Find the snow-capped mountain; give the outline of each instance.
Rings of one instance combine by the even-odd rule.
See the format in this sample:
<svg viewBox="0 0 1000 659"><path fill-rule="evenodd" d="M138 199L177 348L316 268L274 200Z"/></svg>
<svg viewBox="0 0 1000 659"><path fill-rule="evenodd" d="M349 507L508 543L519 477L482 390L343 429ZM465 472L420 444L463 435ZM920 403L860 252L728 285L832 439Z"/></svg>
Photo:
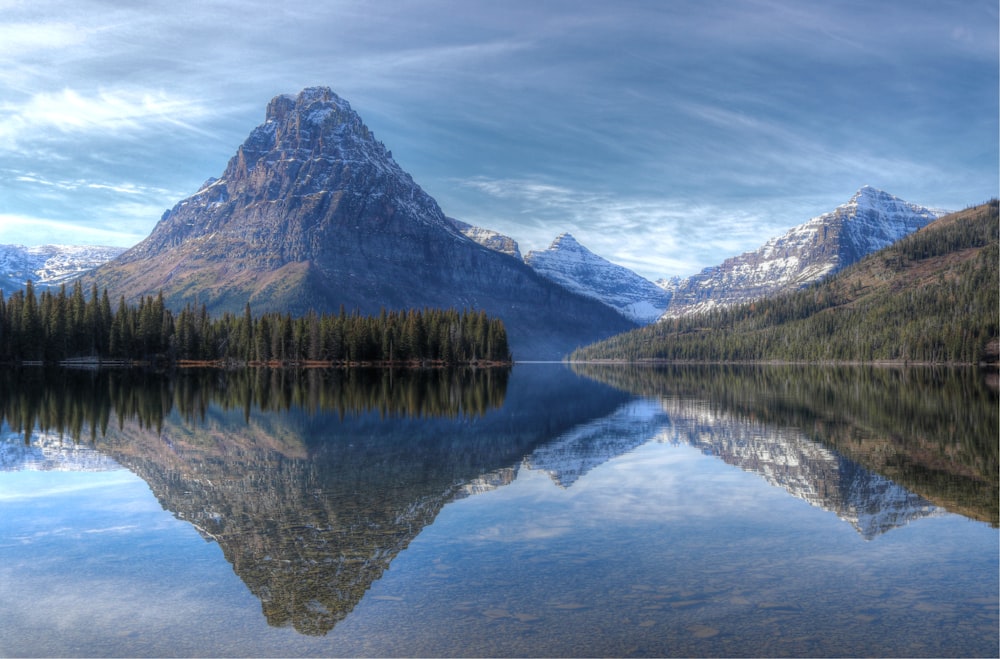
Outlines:
<svg viewBox="0 0 1000 659"><path fill-rule="evenodd" d="M121 247L99 246L48 245L27 247L20 245L0 245L0 289L7 294L23 288L29 278L36 289L58 287L111 260L123 253L126 249Z"/></svg>
<svg viewBox="0 0 1000 659"><path fill-rule="evenodd" d="M647 325L660 317L670 301L670 293L625 267L610 262L587 249L567 233L562 233L546 250L532 250L525 258L525 262L543 277L580 294L603 302L634 322Z"/></svg>
<svg viewBox="0 0 1000 659"><path fill-rule="evenodd" d="M724 307L803 287L845 267L917 230L946 213L910 203L870 186L864 186L845 204L828 213L813 218L782 235L771 239L758 249L726 260L720 265L707 268L700 273L683 280L661 280L656 283L673 296L663 317L678 317L717 307Z"/></svg>

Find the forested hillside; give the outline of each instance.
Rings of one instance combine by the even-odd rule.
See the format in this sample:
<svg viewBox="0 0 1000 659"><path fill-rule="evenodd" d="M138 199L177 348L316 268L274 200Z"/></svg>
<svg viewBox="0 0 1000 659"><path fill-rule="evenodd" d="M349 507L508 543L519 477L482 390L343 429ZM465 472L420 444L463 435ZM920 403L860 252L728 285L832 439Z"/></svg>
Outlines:
<svg viewBox="0 0 1000 659"><path fill-rule="evenodd" d="M175 362L180 361L221 361L231 363L288 363L309 361L335 363L379 362L398 363L431 361L449 364L477 362L509 362L511 357L503 321L488 317L485 312L430 309L386 312L374 316L310 313L295 319L289 314L269 313L254 317L248 304L242 315L225 314L212 319L203 305L199 310L188 304L176 316L166 307L162 295L142 297L138 305L129 305L121 298L114 313L106 291L100 297L95 286L87 300L78 281L70 294L64 285L57 294L46 291L37 297L29 280L26 288L5 299L0 292L0 363L44 362L53 363L74 359Z"/></svg>
<svg viewBox="0 0 1000 659"><path fill-rule="evenodd" d="M998 202L994 201L946 216L830 278L801 291L702 314L663 321L575 351L570 360L648 360L728 362L759 361L800 361L974 363L995 358L1000 302L1000 275L998 271Z"/></svg>

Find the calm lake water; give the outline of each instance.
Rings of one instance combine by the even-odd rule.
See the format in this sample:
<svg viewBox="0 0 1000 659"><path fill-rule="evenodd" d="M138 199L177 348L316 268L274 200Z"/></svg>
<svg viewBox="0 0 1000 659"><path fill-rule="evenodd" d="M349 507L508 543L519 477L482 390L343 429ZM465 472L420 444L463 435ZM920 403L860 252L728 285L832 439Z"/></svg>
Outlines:
<svg viewBox="0 0 1000 659"><path fill-rule="evenodd" d="M998 518L998 400L995 385L977 370L834 368L648 368L520 363L511 370L186 371L172 377L130 372L6 372L0 378L0 656L997 656L1000 621Z"/></svg>

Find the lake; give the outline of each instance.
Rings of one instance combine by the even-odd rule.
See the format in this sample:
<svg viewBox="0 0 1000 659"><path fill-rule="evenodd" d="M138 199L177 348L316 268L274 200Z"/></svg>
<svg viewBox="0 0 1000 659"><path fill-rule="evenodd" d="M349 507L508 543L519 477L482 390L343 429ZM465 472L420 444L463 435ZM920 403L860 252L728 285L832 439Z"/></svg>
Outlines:
<svg viewBox="0 0 1000 659"><path fill-rule="evenodd" d="M10 370L0 376L0 656L998 656L1000 628L998 398L995 376L974 369L787 367L662 367L518 364L511 369L185 370L169 376L145 372Z"/></svg>

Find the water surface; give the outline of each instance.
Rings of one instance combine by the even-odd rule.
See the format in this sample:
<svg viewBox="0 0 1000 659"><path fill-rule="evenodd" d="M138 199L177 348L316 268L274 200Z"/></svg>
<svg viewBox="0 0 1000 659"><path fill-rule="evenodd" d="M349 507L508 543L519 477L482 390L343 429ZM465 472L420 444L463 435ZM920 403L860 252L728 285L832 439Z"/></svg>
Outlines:
<svg viewBox="0 0 1000 659"><path fill-rule="evenodd" d="M997 396L977 370L785 368L637 368L522 364L509 371L189 371L171 377L128 372L74 373L11 372L0 380L0 617L0 654L7 656L360 656L997 656L998 644Z"/></svg>

